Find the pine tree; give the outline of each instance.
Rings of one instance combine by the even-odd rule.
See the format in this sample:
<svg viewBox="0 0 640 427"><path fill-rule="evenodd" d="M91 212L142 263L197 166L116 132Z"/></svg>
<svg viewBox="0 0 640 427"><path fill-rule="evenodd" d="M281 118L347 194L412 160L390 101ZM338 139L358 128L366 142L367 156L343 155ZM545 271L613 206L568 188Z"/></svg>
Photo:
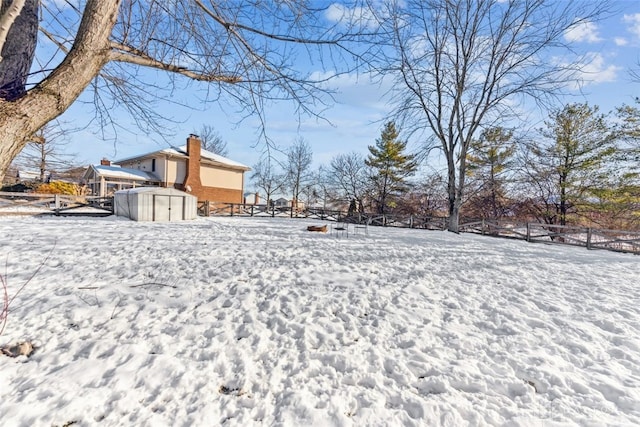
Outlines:
<svg viewBox="0 0 640 427"><path fill-rule="evenodd" d="M407 179L415 173L418 165L414 155L405 153L407 142L398 140L399 134L393 121L385 124L380 138L376 139L376 145L368 147L370 153L364 163L372 169L371 179L373 186L373 192L372 196L376 205L377 213L384 214L391 203L392 199L408 189Z"/></svg>
<svg viewBox="0 0 640 427"><path fill-rule="evenodd" d="M535 202L539 217L547 223L565 225L570 213L579 213L581 206L587 204L595 189L607 186L616 152L614 135L604 116L598 113L598 107L592 107L586 104L571 104L551 114L550 121L546 122L547 128L540 130L543 141L529 146L524 166L533 190L536 194Z"/></svg>
<svg viewBox="0 0 640 427"><path fill-rule="evenodd" d="M469 179L468 187L475 187L467 190L472 196L465 209L484 218L498 218L504 215L507 209L507 202L505 185L507 181L506 175L513 170L514 163L515 145L513 141L513 131L499 127L493 127L483 131L480 138L471 142L467 159L467 172Z"/></svg>

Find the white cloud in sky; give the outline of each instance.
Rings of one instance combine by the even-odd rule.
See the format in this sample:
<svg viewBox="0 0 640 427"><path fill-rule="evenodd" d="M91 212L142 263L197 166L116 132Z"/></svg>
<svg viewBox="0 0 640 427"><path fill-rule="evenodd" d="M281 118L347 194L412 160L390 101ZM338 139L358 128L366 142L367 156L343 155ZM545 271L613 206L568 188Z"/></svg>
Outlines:
<svg viewBox="0 0 640 427"><path fill-rule="evenodd" d="M333 3L326 9L325 16L330 22L339 23L347 25L353 24L356 25L361 25L368 28L377 28L380 24L370 9L366 7L359 7L349 8L342 4L338 3Z"/></svg>
<svg viewBox="0 0 640 427"><path fill-rule="evenodd" d="M617 74L623 68L612 64L607 66L604 56L598 52L590 52L585 57L580 73L581 86L583 87L588 85L609 82L615 82L617 79Z"/></svg>
<svg viewBox="0 0 640 427"><path fill-rule="evenodd" d="M635 35L636 37L640 38L640 13L634 14L625 14L622 21L628 24L628 31Z"/></svg>
<svg viewBox="0 0 640 427"><path fill-rule="evenodd" d="M628 44L628 40L622 37L618 37L614 38L614 43L618 46L625 46Z"/></svg>
<svg viewBox="0 0 640 427"><path fill-rule="evenodd" d="M566 41L571 42L582 42L593 43L598 42L602 40L599 34L598 30L598 26L592 22L588 21L584 21L575 25L565 32L564 37Z"/></svg>

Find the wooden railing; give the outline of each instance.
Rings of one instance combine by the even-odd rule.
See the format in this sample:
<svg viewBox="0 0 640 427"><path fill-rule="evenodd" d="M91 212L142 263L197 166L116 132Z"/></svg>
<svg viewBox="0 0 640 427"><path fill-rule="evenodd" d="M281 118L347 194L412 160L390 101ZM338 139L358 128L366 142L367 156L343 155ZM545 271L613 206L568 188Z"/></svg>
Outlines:
<svg viewBox="0 0 640 427"><path fill-rule="evenodd" d="M434 216L414 216L386 214L350 213L346 211L335 210L318 207L309 208L297 210L290 207L282 207L248 204L217 203L202 201L198 203L198 214L202 216L266 216L277 217L310 218L333 221L375 225L379 226L409 228L418 228L440 230L446 229L447 218Z"/></svg>
<svg viewBox="0 0 640 427"><path fill-rule="evenodd" d="M461 232L470 232L490 236L521 239L534 243L558 244L584 247L588 249L603 249L613 251L640 254L640 232L619 230L611 230L577 226L556 225L537 223L528 223L509 221L485 220L479 220L462 223L459 228Z"/></svg>
<svg viewBox="0 0 640 427"><path fill-rule="evenodd" d="M43 215L41 214L66 215L104 216L113 214L113 197L79 196L51 194L29 193L0 192L0 215ZM78 209L87 207L94 208L89 211L87 210L83 211Z"/></svg>

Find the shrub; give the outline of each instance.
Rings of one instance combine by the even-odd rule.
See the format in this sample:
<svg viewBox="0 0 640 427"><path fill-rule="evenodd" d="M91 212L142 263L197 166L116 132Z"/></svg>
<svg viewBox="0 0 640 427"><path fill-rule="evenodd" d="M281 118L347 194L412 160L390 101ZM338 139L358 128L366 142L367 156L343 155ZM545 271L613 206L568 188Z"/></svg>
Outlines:
<svg viewBox="0 0 640 427"><path fill-rule="evenodd" d="M75 195L80 195L81 192L79 187L77 184L59 181L53 181L49 183L40 184L36 190L37 193L52 194Z"/></svg>

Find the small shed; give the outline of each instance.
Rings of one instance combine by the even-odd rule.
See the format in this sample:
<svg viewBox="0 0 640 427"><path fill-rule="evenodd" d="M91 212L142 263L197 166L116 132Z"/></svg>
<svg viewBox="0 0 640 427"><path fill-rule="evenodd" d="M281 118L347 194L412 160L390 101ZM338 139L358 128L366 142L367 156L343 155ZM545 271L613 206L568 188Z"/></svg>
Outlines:
<svg viewBox="0 0 640 427"><path fill-rule="evenodd" d="M151 187L139 187L131 189L116 191L114 197L114 211L115 215L129 218L136 221L160 221L164 222L171 221L191 220L197 218L197 197L173 188Z"/></svg>

